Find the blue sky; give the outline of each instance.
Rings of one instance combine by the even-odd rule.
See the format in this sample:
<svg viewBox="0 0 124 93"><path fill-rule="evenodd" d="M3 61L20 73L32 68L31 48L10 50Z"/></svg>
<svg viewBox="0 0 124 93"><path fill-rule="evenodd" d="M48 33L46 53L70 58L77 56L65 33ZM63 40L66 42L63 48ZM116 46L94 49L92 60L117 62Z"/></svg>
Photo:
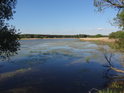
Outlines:
<svg viewBox="0 0 124 93"><path fill-rule="evenodd" d="M104 11L100 13L96 11L95 12L96 8L93 5L93 0L18 0L18 2L16 8L16 12L14 15L14 21L13 19L10 23L13 25L23 33L40 34L92 34L108 34L112 32L113 31L117 31L118 29L117 27L113 26L109 23L115 16L117 12L117 11L111 9L107 9Z"/></svg>

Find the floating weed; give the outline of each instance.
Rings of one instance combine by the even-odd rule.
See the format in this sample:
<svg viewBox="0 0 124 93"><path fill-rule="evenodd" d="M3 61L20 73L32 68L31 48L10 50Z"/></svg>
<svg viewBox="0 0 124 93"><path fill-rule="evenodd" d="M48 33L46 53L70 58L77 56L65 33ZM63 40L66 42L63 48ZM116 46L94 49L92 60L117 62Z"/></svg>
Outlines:
<svg viewBox="0 0 124 93"><path fill-rule="evenodd" d="M43 55L49 55L51 53L45 52L44 51Z"/></svg>
<svg viewBox="0 0 124 93"><path fill-rule="evenodd" d="M122 86L116 82L113 82L111 86L111 87L116 88L122 88Z"/></svg>
<svg viewBox="0 0 124 93"><path fill-rule="evenodd" d="M115 81L111 83L108 87L110 88L123 89L124 87L124 81L120 81L122 80L118 81Z"/></svg>
<svg viewBox="0 0 124 93"><path fill-rule="evenodd" d="M102 90L101 90L97 93L118 93L112 90L107 88L108 89Z"/></svg>
<svg viewBox="0 0 124 93"><path fill-rule="evenodd" d="M75 64L84 62L84 58L81 58L77 60L71 62L70 64Z"/></svg>
<svg viewBox="0 0 124 93"><path fill-rule="evenodd" d="M16 88L4 91L6 92L4 93L28 93L26 92L32 93L33 90L33 93L34 93L33 87L23 87L21 88Z"/></svg>
<svg viewBox="0 0 124 93"><path fill-rule="evenodd" d="M31 71L31 68L25 68L27 69L22 68L24 69L20 69L10 72L8 72L0 74L0 81L2 81L4 79L10 78L19 74L22 74L26 72Z"/></svg>
<svg viewBox="0 0 124 93"><path fill-rule="evenodd" d="M108 87L108 88L101 90L98 91L98 93L124 93L124 81L122 80L118 80L120 81L115 81L109 84Z"/></svg>
<svg viewBox="0 0 124 93"><path fill-rule="evenodd" d="M100 90L99 89L98 93L124 93L124 90L111 89L107 88L108 89Z"/></svg>
<svg viewBox="0 0 124 93"><path fill-rule="evenodd" d="M88 64L90 61L90 57L86 57L85 59Z"/></svg>

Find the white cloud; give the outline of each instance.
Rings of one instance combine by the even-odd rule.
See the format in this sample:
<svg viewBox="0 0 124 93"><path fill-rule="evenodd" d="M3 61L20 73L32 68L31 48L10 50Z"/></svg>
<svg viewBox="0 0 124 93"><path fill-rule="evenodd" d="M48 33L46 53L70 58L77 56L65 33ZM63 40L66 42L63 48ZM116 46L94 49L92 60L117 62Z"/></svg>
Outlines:
<svg viewBox="0 0 124 93"><path fill-rule="evenodd" d="M97 30L102 31L100 30L105 30L105 28L97 28Z"/></svg>

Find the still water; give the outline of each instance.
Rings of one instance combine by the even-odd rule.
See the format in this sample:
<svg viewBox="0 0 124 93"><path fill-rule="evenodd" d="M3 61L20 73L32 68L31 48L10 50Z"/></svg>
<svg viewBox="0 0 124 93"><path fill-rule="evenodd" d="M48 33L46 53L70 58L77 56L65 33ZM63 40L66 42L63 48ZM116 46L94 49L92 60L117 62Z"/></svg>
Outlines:
<svg viewBox="0 0 124 93"><path fill-rule="evenodd" d="M92 89L94 88L99 90L104 89L106 89L114 80L107 77L106 72L107 74L107 68L103 66L107 64L102 52L98 49L98 45L90 42L84 42L77 39L41 39L39 40L24 40L20 41L21 43L21 49L18 53L18 55L12 57L10 60L6 61L0 61L0 93L87 93ZM117 68L123 68L118 59L120 53L116 53L115 57L112 59L113 63L116 67ZM117 73L113 71L111 71L109 76L116 75L117 75ZM121 81L123 81L123 78L121 78ZM107 48L108 46L103 45Z"/></svg>

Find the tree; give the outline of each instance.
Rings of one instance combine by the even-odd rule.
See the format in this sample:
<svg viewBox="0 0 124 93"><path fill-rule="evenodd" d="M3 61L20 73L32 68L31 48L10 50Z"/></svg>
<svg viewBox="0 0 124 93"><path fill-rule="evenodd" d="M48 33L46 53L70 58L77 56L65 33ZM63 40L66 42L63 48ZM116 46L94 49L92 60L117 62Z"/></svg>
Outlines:
<svg viewBox="0 0 124 93"><path fill-rule="evenodd" d="M114 18L114 25L117 25L120 29L121 27L123 31L124 29L124 10L121 11L121 12L117 14L116 18Z"/></svg>
<svg viewBox="0 0 124 93"><path fill-rule="evenodd" d="M118 9L118 13L117 14L115 19L114 17L114 22L115 20L114 24L116 24L123 29L124 29L124 0L94 0L94 6L98 8L98 11L101 11L106 8L110 7L111 8Z"/></svg>
<svg viewBox="0 0 124 93"><path fill-rule="evenodd" d="M13 19L13 14L16 12L14 11L17 1L15 0L0 0L0 57L7 58L12 55L16 54L19 49L20 44L18 40L19 40L19 32L18 34L15 28L16 27L10 26L8 26L10 25L5 22L11 19Z"/></svg>
<svg viewBox="0 0 124 93"><path fill-rule="evenodd" d="M109 34L109 38L112 39L124 39L124 31L116 31L118 32L113 32Z"/></svg>
<svg viewBox="0 0 124 93"><path fill-rule="evenodd" d="M111 8L118 9L117 18L118 21L117 21L120 26L120 27L124 27L124 12L123 14L124 8L124 0L94 0L94 7L95 5L98 9L98 11L101 11L106 8L110 7ZM124 50L124 38L121 37L124 37L120 35L122 32L118 32L116 33L112 33L111 36L112 37L116 38L116 35L118 34L117 38L118 36L119 38L116 42L116 43L119 48L123 48ZM124 71L116 68L113 68L111 64L110 65L111 61L113 54L109 54L111 55L107 57L107 54L104 53L105 58L109 64L110 66L110 69L115 70L113 71L124 73Z"/></svg>
<svg viewBox="0 0 124 93"><path fill-rule="evenodd" d="M124 0L94 0L94 4L98 9L100 11L104 9L109 7L119 9L119 11L124 8Z"/></svg>

